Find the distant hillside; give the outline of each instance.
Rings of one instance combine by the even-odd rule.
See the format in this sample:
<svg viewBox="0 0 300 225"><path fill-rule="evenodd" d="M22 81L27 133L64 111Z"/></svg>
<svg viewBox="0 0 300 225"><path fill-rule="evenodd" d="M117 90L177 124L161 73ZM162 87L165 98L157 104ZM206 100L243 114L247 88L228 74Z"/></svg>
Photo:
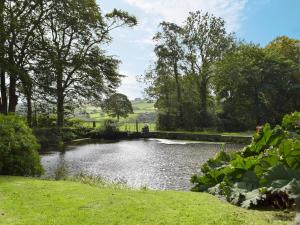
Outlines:
<svg viewBox="0 0 300 225"><path fill-rule="evenodd" d="M128 118L120 119L121 124L122 123L134 123L137 121L141 123L155 123L156 119L156 111L154 107L154 103L141 99L137 99L133 101L131 101L132 103L134 114L129 114ZM110 117L110 116L103 112L101 108L99 107L90 106L86 106L78 111L76 114L77 117L84 120L92 121L92 120L101 122L107 119L114 119Z"/></svg>

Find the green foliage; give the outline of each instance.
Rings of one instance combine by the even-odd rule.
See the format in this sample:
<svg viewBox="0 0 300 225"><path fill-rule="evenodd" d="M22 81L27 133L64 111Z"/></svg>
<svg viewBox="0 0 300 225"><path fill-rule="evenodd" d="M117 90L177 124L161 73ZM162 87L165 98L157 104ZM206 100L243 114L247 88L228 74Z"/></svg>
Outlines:
<svg viewBox="0 0 300 225"><path fill-rule="evenodd" d="M114 133L118 132L118 127L116 126L116 122L115 124L112 120L105 120L101 129L102 132L107 133Z"/></svg>
<svg viewBox="0 0 300 225"><path fill-rule="evenodd" d="M166 22L161 23L161 28L154 38L156 42L155 51L157 61L145 74L145 81L149 83L146 93L152 98L156 100L156 106L158 110L158 128L162 130L172 130L176 129L195 130L211 127L215 127L220 131L232 131L253 130L258 125L269 123L273 125L280 123L284 115L300 109L300 87L300 41L286 37L278 37L264 48L259 47L258 45L235 42L234 37L226 32L224 21L208 13L197 12L191 12L182 27L175 24Z"/></svg>
<svg viewBox="0 0 300 225"><path fill-rule="evenodd" d="M156 42L154 51L157 59L152 67L146 72L145 77L146 82L150 84L146 91L150 97L156 99L156 106L159 112L157 124L160 130L172 130L176 129L195 130L200 128L213 126L215 121L214 110L214 99L211 93L211 69L212 63L220 59L234 44L232 36L226 32L224 20L208 13L204 13L200 11L190 13L184 24L181 26L173 23L165 22L160 23L160 31L153 37Z"/></svg>
<svg viewBox="0 0 300 225"><path fill-rule="evenodd" d="M284 116L282 123L282 127L288 130L299 130L300 128L300 112L297 112L293 113L289 115Z"/></svg>
<svg viewBox="0 0 300 225"><path fill-rule="evenodd" d="M252 44L242 44L236 50L225 55L223 59L216 63L213 71L214 75L213 80L218 102L220 102L221 109L218 116L223 120L236 121L238 122L232 126L239 126L245 129L252 129L261 124L268 123L274 125L280 123L284 115L300 109L299 98L299 79L295 75L299 69L296 63L279 51L276 51L272 48L264 49ZM230 126L225 128L226 130L231 129L235 128ZM300 56L300 52L297 54Z"/></svg>
<svg viewBox="0 0 300 225"><path fill-rule="evenodd" d="M287 126L289 131L279 126L272 129L267 123L260 132L254 136L252 143L239 152L228 153L222 152L202 166L202 175L192 177L192 183L195 183L194 191L205 191L215 195L224 197L230 202L234 204L249 208L252 207L267 207L286 208L291 207L300 196L299 183L300 185L300 142L299 127L295 126ZM286 116L282 124L293 124L293 121L297 121L296 113Z"/></svg>
<svg viewBox="0 0 300 225"><path fill-rule="evenodd" d="M56 125L56 121L57 119L56 115L52 114L38 114L36 120L35 125L38 127L52 127Z"/></svg>
<svg viewBox="0 0 300 225"><path fill-rule="evenodd" d="M117 139L123 138L127 136L127 132L121 132L117 126L117 123L109 119L107 120L105 120L99 129L93 130L89 133L89 137L96 139L115 140L119 140Z"/></svg>
<svg viewBox="0 0 300 225"><path fill-rule="evenodd" d="M84 100L97 100L108 94L113 93L120 83L122 76L118 71L120 61L113 56L107 54L103 46L108 44L112 41L111 32L121 27L134 27L137 23L137 18L124 11L115 9L111 13L103 14L96 0L63 0L43 1L37 0L25 1L14 0L0 2L0 27L1 31L0 50L1 92L0 111L7 114L7 94L10 101L9 112L15 112L18 101L16 93L21 93L21 97L26 100L26 107L28 124L32 125L33 110L34 106L33 101L45 103L56 108L57 120L56 126L64 127L64 116L68 111L68 107L73 107ZM6 93L7 78L9 78L10 93Z"/></svg>
<svg viewBox="0 0 300 225"><path fill-rule="evenodd" d="M117 118L119 122L120 117L124 117L124 118L128 117L128 114L133 114L133 110L132 105L127 96L119 93L116 93L114 94L104 101L103 106L102 106L104 111L113 117L117 117Z"/></svg>
<svg viewBox="0 0 300 225"><path fill-rule="evenodd" d="M40 163L40 159L39 155L37 151L39 147L34 136L31 131L27 126L25 122L20 118L13 116L4 116L0 114L0 174L7 175L34 176L42 175L43 169Z"/></svg>
<svg viewBox="0 0 300 225"><path fill-rule="evenodd" d="M72 141L76 139L82 139L87 137L91 129L79 126L79 127L74 126L76 127L66 127L64 128L50 127L34 128L34 133L37 138L38 143L42 146L42 150L45 149L58 146L63 145L64 142L68 142Z"/></svg>

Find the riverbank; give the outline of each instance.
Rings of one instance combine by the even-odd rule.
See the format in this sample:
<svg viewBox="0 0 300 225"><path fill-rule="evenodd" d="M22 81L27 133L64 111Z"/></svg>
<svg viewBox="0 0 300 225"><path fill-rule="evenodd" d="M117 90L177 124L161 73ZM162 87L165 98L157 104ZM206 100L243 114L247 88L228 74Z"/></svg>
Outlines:
<svg viewBox="0 0 300 225"><path fill-rule="evenodd" d="M112 132L88 128L76 128L68 127L60 129L52 127L44 128L35 128L33 131L42 149L49 149L52 147L63 147L63 145L74 141L81 140L87 140L88 138L96 140L126 140L150 138L162 139L179 140L201 141L208 142L217 142L230 143L245 144L250 144L252 139L252 135L248 133L214 133L200 132L174 131L162 131L150 132L146 134L139 132L134 132L116 131Z"/></svg>
<svg viewBox="0 0 300 225"><path fill-rule="evenodd" d="M141 224L145 225L166 224L182 224L186 225L193 224L202 225L217 224L230 225L249 224L253 225L264 224L292 224L292 219L293 213L289 213L266 211L258 211L242 209L221 201L210 195L202 193L167 191L133 190L118 187L108 186L93 186L77 182L65 181L50 181L27 178L13 177L0 177L0 225L15 225L19 224L26 225L94 225L103 224L107 225L112 224ZM290 219L288 222L280 219Z"/></svg>
<svg viewBox="0 0 300 225"><path fill-rule="evenodd" d="M236 135L214 134L204 134L200 133L182 132L152 132L146 133L134 132L136 133L125 132L109 133L93 132L88 136L93 139L118 139L116 140L125 139L131 139L152 138L159 139L182 140L199 141L210 142L232 143L243 144L250 144L252 139L252 135Z"/></svg>

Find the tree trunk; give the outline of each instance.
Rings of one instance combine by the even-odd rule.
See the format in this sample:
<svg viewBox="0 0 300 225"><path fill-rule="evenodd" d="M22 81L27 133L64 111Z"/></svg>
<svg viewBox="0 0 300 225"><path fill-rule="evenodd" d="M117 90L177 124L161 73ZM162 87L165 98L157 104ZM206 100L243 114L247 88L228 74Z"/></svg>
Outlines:
<svg viewBox="0 0 300 225"><path fill-rule="evenodd" d="M18 96L16 94L16 77L14 75L10 75L10 79L9 94L9 101L8 112L13 113L17 112L16 111L16 107L18 102Z"/></svg>
<svg viewBox="0 0 300 225"><path fill-rule="evenodd" d="M64 125L64 98L61 96L58 97L57 108L57 126L59 127L63 127Z"/></svg>
<svg viewBox="0 0 300 225"><path fill-rule="evenodd" d="M5 72L3 68L0 68L0 77L1 89L0 87L1 91L1 109L0 113L5 114L7 114L7 98L6 89L6 85L5 80L6 82L5 76Z"/></svg>
<svg viewBox="0 0 300 225"><path fill-rule="evenodd" d="M9 45L8 59L9 63L9 69L8 69L10 81L9 92L9 101L8 112L11 113L15 113L17 104L18 102L18 98L16 94L16 88L17 78L15 69L14 54L14 43L16 42L16 38L14 34L11 39L11 41Z"/></svg>
<svg viewBox="0 0 300 225"><path fill-rule="evenodd" d="M203 74L201 79L200 82L199 86L200 98L200 124L198 124L202 127L206 127L210 126L210 122L208 116L207 106L208 90L208 82L207 78L205 74Z"/></svg>
<svg viewBox="0 0 300 225"><path fill-rule="evenodd" d="M57 104L57 127L61 128L62 127L64 126L64 98L63 93L61 93L58 95Z"/></svg>
<svg viewBox="0 0 300 225"><path fill-rule="evenodd" d="M58 73L57 82L57 127L61 128L62 127L64 126L64 99L63 82L63 74L62 69L59 69L60 72Z"/></svg>
<svg viewBox="0 0 300 225"><path fill-rule="evenodd" d="M26 97L27 103L27 122L30 127L32 127L32 106L31 91L29 94L28 92Z"/></svg>
<svg viewBox="0 0 300 225"><path fill-rule="evenodd" d="M183 114L182 99L180 83L179 78L178 67L176 62L174 65L174 71L176 86L177 94L178 110L178 122L180 127L182 127L183 123Z"/></svg>
<svg viewBox="0 0 300 225"><path fill-rule="evenodd" d="M205 115L207 112L207 84L206 79L202 79L200 83L200 111L204 113Z"/></svg>
<svg viewBox="0 0 300 225"><path fill-rule="evenodd" d="M6 90L5 73L4 64L5 52L5 48L4 44L5 44L4 25L4 17L3 19L4 12L4 8L5 0L0 0L0 86L1 93L0 102L0 113L7 114L7 97Z"/></svg>

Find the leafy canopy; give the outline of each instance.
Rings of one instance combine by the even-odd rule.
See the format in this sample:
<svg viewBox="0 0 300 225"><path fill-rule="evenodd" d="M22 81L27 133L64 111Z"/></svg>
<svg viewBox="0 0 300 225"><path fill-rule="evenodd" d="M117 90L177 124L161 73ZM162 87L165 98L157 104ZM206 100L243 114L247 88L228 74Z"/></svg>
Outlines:
<svg viewBox="0 0 300 225"><path fill-rule="evenodd" d="M118 120L118 122L120 117L124 117L124 118L128 117L128 114L132 114L133 112L132 104L131 103L125 94L115 93L107 99L104 102L102 106L103 110L113 117L117 117Z"/></svg>

